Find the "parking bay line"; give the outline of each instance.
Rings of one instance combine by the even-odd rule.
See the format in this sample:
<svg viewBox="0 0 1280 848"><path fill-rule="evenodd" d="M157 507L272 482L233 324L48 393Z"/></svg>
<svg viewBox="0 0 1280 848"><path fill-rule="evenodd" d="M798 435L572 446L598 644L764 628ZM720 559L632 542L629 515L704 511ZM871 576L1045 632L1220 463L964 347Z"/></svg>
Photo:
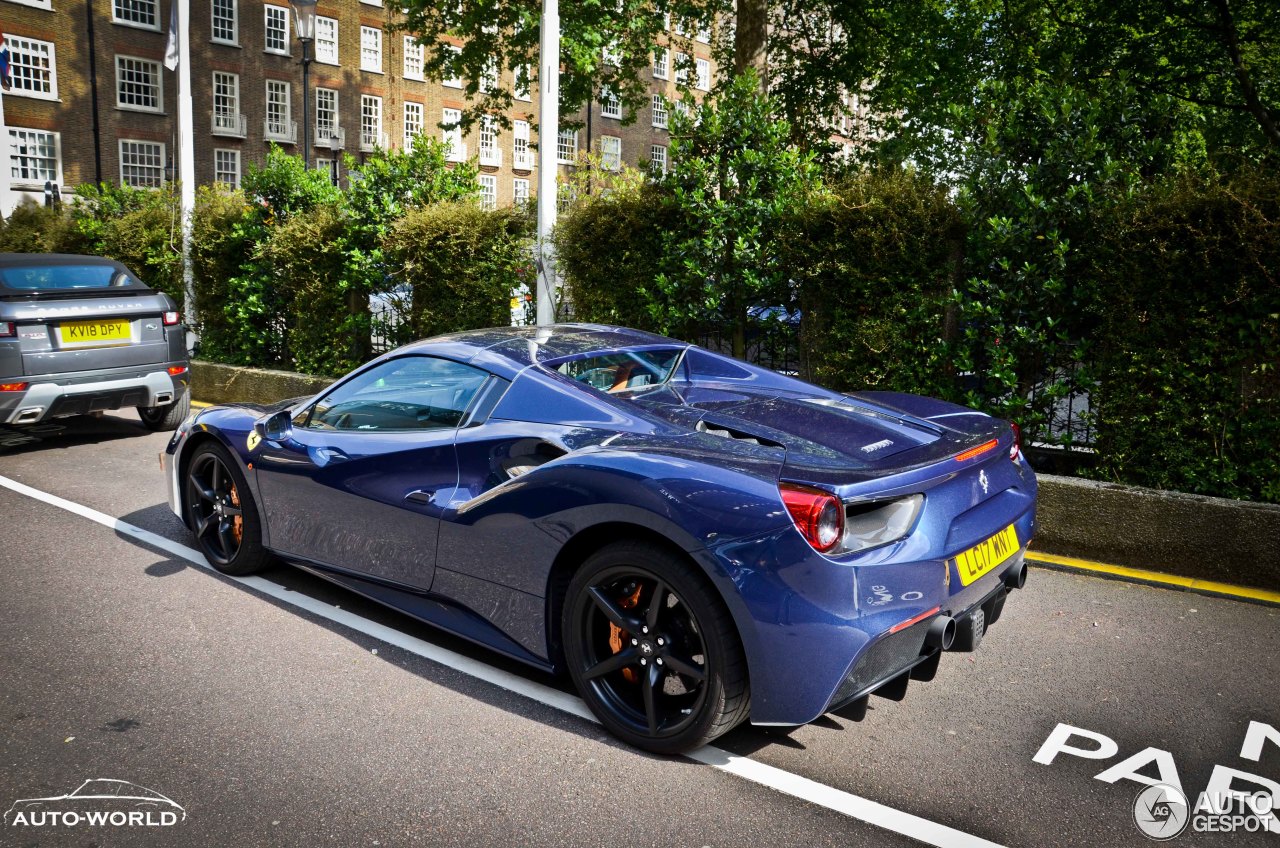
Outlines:
<svg viewBox="0 0 1280 848"><path fill-rule="evenodd" d="M809 803L940 848L1001 848L998 844L751 759L708 745L690 752L685 757ZM580 698L494 667L297 592L259 577L221 576L287 604L339 624L449 668L588 721L599 723ZM212 571L202 554L197 550L94 509L1 476L1 487L88 519L150 547L155 548Z"/></svg>

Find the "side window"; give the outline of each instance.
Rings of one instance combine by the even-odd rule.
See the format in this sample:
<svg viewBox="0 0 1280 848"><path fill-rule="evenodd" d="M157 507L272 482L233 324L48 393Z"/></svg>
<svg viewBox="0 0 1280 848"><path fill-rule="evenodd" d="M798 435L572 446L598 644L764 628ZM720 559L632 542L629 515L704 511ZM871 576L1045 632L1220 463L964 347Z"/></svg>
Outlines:
<svg viewBox="0 0 1280 848"><path fill-rule="evenodd" d="M489 376L487 372L452 361L424 356L407 356L386 362L341 385L314 405L305 426L310 429L352 431L426 430L458 427L470 403Z"/></svg>

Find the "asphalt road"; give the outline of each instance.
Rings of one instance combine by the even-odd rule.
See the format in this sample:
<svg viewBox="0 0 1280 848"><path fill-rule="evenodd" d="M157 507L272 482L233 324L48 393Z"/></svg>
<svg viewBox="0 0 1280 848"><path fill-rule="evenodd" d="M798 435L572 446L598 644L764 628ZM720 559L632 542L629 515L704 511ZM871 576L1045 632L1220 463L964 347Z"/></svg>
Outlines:
<svg viewBox="0 0 1280 848"><path fill-rule="evenodd" d="M948 654L934 683L914 684L902 703L875 699L862 722L832 717L786 734L745 727L722 739L702 760L737 755L744 770L768 771L800 798L693 759L652 757L623 747L590 721L511 691L566 687L284 566L265 574L271 592L216 575L182 557L43 501L0 486L0 811L19 799L62 795L91 778L123 779L162 793L185 808L186 820L168 827L3 826L0 845L154 845L887 846L920 844L892 830L895 810L996 844L1042 846L1148 845L1133 823L1133 801L1144 785L1127 778L1108 783L1094 776L1147 748L1159 749L1193 798L1219 765L1280 783L1280 738L1262 743L1260 761L1240 757L1251 721L1280 729L1280 609L1034 568L976 654ZM189 546L188 533L166 507L157 458L167 436L148 434L130 414L69 420L35 438L0 429L0 475ZM1114 740L1117 753L1102 760L1060 753L1047 766L1032 759L1061 722ZM511 685L495 685L368 634L378 626L514 677ZM1280 835L1187 832L1174 845L1278 845ZM846 814L832 789L885 805L862 818ZM310 599L373 624L348 626L290 601ZM1073 736L1072 746L1095 750L1104 744ZM960 844L944 830L937 844Z"/></svg>

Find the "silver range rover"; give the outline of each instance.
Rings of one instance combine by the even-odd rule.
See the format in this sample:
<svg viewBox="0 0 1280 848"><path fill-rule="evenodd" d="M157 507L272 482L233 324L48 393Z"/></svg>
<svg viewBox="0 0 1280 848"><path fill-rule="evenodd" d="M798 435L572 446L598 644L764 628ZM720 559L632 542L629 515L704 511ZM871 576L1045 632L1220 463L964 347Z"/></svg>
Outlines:
<svg viewBox="0 0 1280 848"><path fill-rule="evenodd" d="M0 424L23 425L63 417L136 406L143 424L151 430L175 430L189 412L189 375L185 331L178 308L169 296L150 289L122 264L108 259L77 255L0 253Z"/></svg>

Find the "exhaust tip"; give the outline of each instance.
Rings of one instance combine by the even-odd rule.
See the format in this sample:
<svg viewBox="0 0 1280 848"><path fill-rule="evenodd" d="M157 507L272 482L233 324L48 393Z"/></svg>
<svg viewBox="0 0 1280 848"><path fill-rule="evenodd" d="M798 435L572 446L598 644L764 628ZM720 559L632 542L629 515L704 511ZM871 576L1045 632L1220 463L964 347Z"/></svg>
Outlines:
<svg viewBox="0 0 1280 848"><path fill-rule="evenodd" d="M1024 560L1004 574L1004 583L1007 588L1011 590L1023 588L1026 582L1027 570L1027 566Z"/></svg>
<svg viewBox="0 0 1280 848"><path fill-rule="evenodd" d="M954 641L956 633L956 620L950 616L940 614L930 624L925 637L925 643L930 647L948 651Z"/></svg>

